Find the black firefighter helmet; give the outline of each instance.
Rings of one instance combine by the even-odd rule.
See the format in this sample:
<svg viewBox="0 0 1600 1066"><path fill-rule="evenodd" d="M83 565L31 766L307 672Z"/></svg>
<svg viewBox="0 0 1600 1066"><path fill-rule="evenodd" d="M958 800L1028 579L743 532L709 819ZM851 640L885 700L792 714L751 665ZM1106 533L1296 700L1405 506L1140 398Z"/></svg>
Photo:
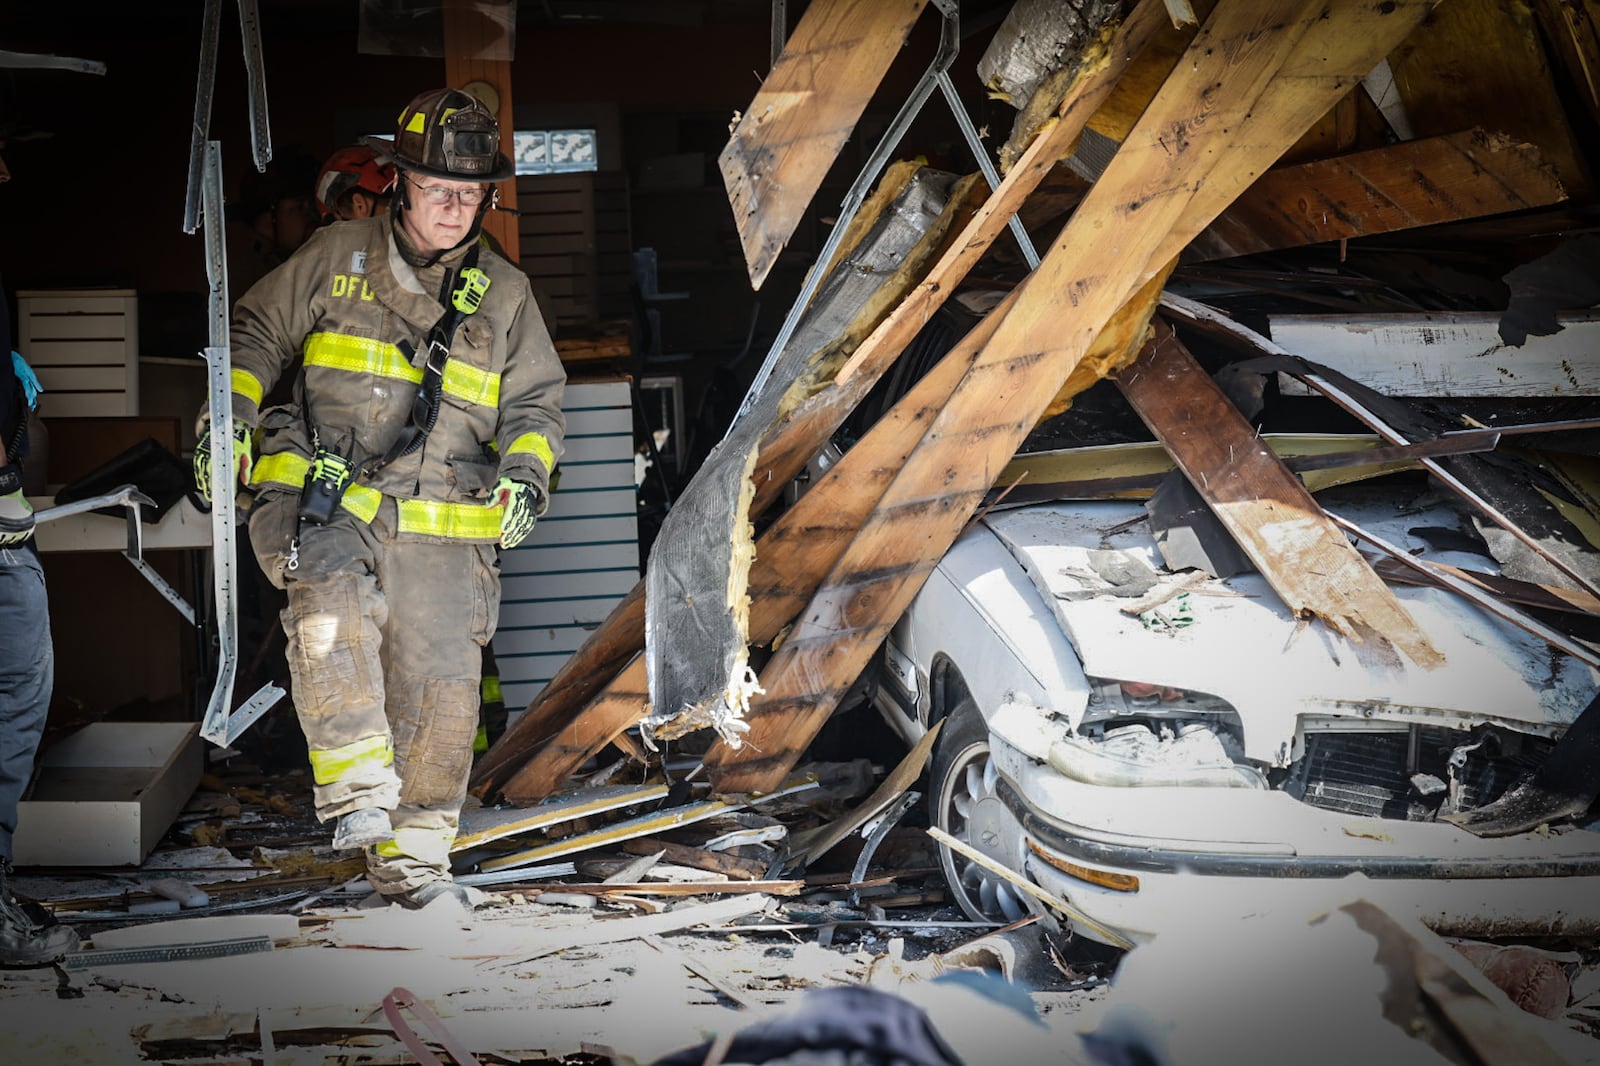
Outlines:
<svg viewBox="0 0 1600 1066"><path fill-rule="evenodd" d="M500 133L496 118L477 98L458 90L445 88L427 91L414 98L400 114L394 141L370 136L364 139L375 151L395 162L402 169L426 176L459 181L496 182L511 178L515 172L511 160L499 151Z"/></svg>

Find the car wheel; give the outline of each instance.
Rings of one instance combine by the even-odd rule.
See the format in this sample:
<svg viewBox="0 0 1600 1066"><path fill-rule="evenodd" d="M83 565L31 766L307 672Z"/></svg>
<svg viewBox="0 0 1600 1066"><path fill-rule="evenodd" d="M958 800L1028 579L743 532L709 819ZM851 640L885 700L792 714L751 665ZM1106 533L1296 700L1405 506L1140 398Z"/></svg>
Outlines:
<svg viewBox="0 0 1600 1066"><path fill-rule="evenodd" d="M1011 817L996 794L998 774L991 762L987 727L980 711L970 695L964 695L950 710L937 745L929 779L932 790L930 821L946 833L1006 866L1012 861L1004 852L1004 826ZM1030 913L1019 888L941 843L939 850L944 876L954 901L974 921L1010 923Z"/></svg>

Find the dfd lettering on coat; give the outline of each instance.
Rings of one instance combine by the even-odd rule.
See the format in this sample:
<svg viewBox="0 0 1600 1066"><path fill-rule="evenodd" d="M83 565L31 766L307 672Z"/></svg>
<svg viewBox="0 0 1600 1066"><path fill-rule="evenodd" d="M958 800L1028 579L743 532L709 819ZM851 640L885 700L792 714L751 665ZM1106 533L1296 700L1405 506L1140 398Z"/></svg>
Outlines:
<svg viewBox="0 0 1600 1066"><path fill-rule="evenodd" d="M356 297L359 293L359 298L364 301L370 301L374 299L374 294L364 277L357 275L335 273L332 279L331 296L335 298Z"/></svg>

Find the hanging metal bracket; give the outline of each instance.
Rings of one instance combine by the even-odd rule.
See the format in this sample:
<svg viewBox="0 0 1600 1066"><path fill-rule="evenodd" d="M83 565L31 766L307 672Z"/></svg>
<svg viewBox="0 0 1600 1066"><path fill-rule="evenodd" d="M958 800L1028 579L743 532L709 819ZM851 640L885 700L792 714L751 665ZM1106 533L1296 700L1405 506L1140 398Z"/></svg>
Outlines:
<svg viewBox="0 0 1600 1066"><path fill-rule="evenodd" d="M123 555L139 572L191 625L195 624L195 614L192 606L158 573L144 561L142 554L142 507L155 506L155 502L130 483L108 493L51 507L35 514L35 523L44 523L79 514L110 507L124 507L127 526L127 540Z"/></svg>
<svg viewBox="0 0 1600 1066"><path fill-rule="evenodd" d="M212 141L206 147L202 195L209 297L210 345L202 352L207 364L212 452L211 478L213 561L213 585L218 641L217 674L200 734L219 746L227 746L285 694L284 689L268 683L237 709L230 709L238 667L238 636L235 525L235 470L228 321L228 293L222 211L222 191L219 143Z"/></svg>
<svg viewBox="0 0 1600 1066"><path fill-rule="evenodd" d="M202 195L201 187L216 71L222 0L206 0L203 14L196 96L192 124L183 226L184 233L194 233L198 226ZM272 156L260 22L257 0L237 0L239 10L249 97L249 106L254 163L258 171L264 171Z"/></svg>

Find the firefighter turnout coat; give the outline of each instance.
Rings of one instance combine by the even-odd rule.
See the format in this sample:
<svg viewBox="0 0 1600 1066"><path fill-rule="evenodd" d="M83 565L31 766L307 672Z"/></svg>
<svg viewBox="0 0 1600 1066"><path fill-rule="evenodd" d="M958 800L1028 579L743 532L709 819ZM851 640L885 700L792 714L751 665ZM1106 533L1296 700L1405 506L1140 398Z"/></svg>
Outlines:
<svg viewBox="0 0 1600 1066"><path fill-rule="evenodd" d="M325 821L361 807L388 808L397 839L368 851L369 877L380 892L401 893L448 874L448 852L465 792L477 722L482 654L498 617L500 508L488 505L491 488L502 475L533 484L544 512L551 472L562 452L564 374L525 275L498 254L481 248L477 265L491 280L480 305L460 323L450 345L436 422L419 449L352 483L329 520L319 524L297 518L301 489L318 447L368 464L383 456L408 424L423 370L428 334L448 305L448 284L464 265L465 247L428 266L403 254L392 218L387 216L328 225L237 302L231 335L233 417L260 430L251 483L257 495L250 521L251 544L266 575L289 595L283 618L296 710L308 743L319 816ZM304 360L293 404L260 412L261 398L300 356Z"/></svg>

